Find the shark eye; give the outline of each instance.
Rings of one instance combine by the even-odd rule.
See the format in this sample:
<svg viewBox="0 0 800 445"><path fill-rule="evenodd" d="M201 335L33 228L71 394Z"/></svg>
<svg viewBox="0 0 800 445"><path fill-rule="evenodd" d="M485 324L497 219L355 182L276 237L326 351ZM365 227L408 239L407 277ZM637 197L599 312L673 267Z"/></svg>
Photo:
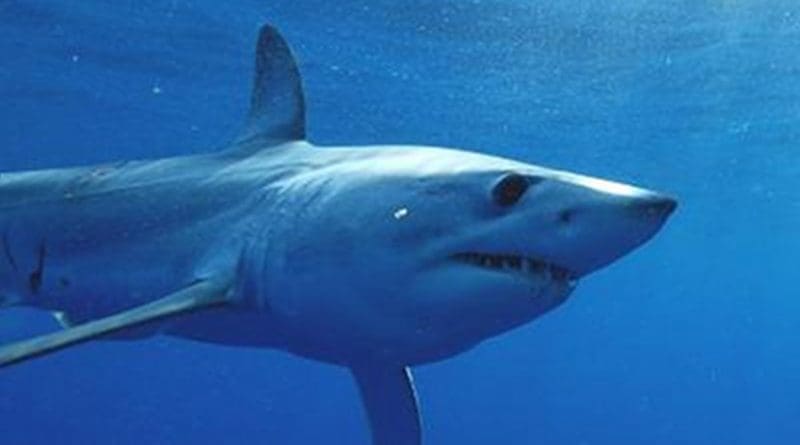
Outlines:
<svg viewBox="0 0 800 445"><path fill-rule="evenodd" d="M524 176L519 174L511 173L503 177L495 186L492 192L493 197L496 203L505 207L515 204L524 194L530 185L530 181Z"/></svg>

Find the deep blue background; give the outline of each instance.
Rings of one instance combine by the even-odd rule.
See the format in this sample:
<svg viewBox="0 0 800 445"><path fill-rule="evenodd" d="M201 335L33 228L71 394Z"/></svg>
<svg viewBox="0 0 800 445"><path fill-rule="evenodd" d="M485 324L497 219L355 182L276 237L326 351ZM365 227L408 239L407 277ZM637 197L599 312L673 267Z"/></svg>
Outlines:
<svg viewBox="0 0 800 445"><path fill-rule="evenodd" d="M796 282L800 267L800 7L795 0L591 1L587 0L311 1L0 1L0 170L27 169L214 150L235 135L247 104L254 41L259 25L268 20L282 29L298 55L308 92L310 136L315 143L415 143L464 147L644 185L678 195L682 206L664 231L645 248L585 281L566 307L450 361L416 369L429 444L795 444L800 440L800 298ZM269 351L223 348L161 338L137 343L96 343L0 372L0 443L176 444L191 443L367 444L367 430L354 387L345 370ZM0 318L0 337L10 339L52 326L41 315L17 310Z"/></svg>

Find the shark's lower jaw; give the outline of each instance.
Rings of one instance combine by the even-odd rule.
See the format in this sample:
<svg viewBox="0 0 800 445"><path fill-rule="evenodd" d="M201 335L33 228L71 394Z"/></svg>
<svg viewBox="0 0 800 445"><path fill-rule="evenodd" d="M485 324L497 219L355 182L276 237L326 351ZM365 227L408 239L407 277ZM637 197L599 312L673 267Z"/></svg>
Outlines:
<svg viewBox="0 0 800 445"><path fill-rule="evenodd" d="M563 282L573 286L577 284L578 277L568 269L552 263L533 258L515 254L493 254L474 252L465 252L452 255L452 259L458 262L480 268L500 273L525 276L533 278L544 278L549 281Z"/></svg>

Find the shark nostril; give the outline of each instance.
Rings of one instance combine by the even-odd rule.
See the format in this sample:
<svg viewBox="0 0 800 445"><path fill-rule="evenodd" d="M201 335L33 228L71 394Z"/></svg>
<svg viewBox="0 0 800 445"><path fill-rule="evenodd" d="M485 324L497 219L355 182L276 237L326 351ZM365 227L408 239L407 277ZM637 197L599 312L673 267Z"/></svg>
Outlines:
<svg viewBox="0 0 800 445"><path fill-rule="evenodd" d="M663 202L659 205L661 209L661 212L665 214L671 214L677 207L677 201L673 199L669 198L663 198Z"/></svg>
<svg viewBox="0 0 800 445"><path fill-rule="evenodd" d="M652 217L664 217L672 213L677 208L677 203L674 199L658 195L656 196L648 196L635 203L634 208L641 214Z"/></svg>
<svg viewBox="0 0 800 445"><path fill-rule="evenodd" d="M518 202L530 186L530 181L524 176L519 174L511 173L504 176L495 186L492 192L495 202L504 207L510 206Z"/></svg>
<svg viewBox="0 0 800 445"><path fill-rule="evenodd" d="M573 219L574 215L574 212L570 210L563 210L559 212L558 217L558 221L561 223L566 224L570 223Z"/></svg>

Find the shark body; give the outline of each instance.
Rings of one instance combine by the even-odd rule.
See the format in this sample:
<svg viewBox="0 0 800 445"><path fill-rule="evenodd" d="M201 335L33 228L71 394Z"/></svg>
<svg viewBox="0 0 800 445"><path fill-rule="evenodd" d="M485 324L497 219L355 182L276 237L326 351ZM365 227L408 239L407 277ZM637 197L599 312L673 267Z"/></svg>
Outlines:
<svg viewBox="0 0 800 445"><path fill-rule="evenodd" d="M268 25L259 36L251 111L245 133L221 153L146 161L0 175L0 306L25 305L55 312L65 330L0 348L0 367L95 338L139 338L161 333L220 344L283 349L304 356L349 367L359 385L376 445L420 445L422 430L410 366L441 360L471 348L483 340L530 321L563 303L582 277L626 254L655 234L675 207L674 199L636 187L481 154L441 148L411 146L317 147L306 141L302 84L295 60L284 39Z"/></svg>

